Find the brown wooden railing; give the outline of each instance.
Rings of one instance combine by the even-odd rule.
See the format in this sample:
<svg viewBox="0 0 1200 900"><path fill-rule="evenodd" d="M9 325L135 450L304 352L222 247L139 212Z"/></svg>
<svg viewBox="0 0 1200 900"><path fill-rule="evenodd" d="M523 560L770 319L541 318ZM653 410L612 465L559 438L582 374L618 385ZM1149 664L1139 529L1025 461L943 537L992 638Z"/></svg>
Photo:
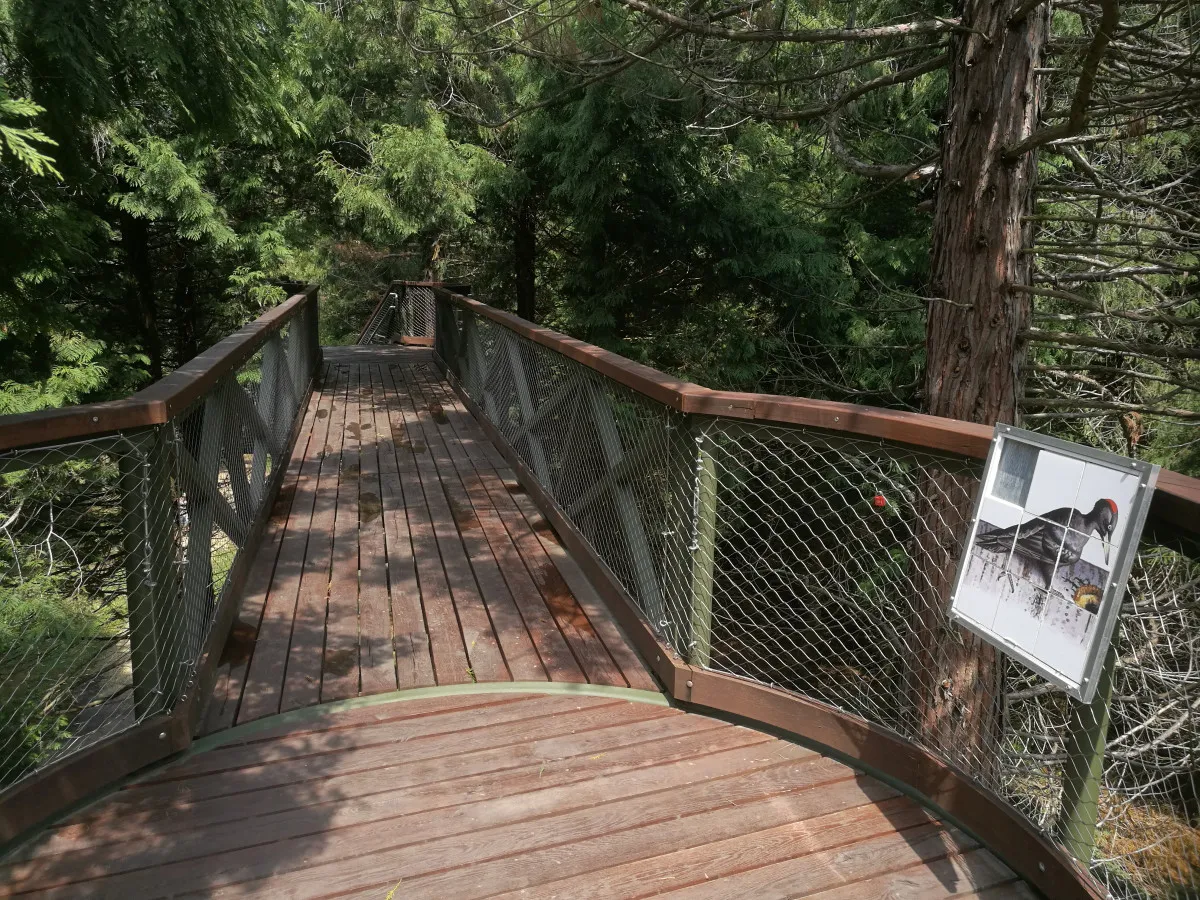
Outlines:
<svg viewBox="0 0 1200 900"><path fill-rule="evenodd" d="M946 617L949 587L993 428L918 414L808 399L708 390L443 289L439 289L435 351L439 364L601 591L676 700L789 732L902 783L975 834L1050 898L1200 890L1200 873L1156 869L1154 844L1178 839L1184 855L1195 850L1187 815L1188 771L1200 756L1200 728L1190 727L1180 750L1178 711L1200 708L1200 654L1171 655L1152 635L1184 630L1190 648L1200 646L1200 480L1163 470L1116 636L1115 690L1084 707L982 645ZM1172 745L1173 753L1128 756L1129 733ZM1152 810L1161 830L1147 836L1138 831Z"/></svg>
<svg viewBox="0 0 1200 900"><path fill-rule="evenodd" d="M148 388L126 399L0 418L0 598L11 618L0 653L0 844L14 838L95 790L189 745L252 558L273 505L321 357L317 334L317 289L310 286Z"/></svg>

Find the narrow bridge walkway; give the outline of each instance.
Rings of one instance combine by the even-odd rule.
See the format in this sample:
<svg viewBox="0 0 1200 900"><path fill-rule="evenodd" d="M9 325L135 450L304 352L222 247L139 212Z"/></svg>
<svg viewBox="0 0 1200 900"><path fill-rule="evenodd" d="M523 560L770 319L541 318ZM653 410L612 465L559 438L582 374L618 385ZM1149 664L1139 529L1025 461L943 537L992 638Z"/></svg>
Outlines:
<svg viewBox="0 0 1200 900"><path fill-rule="evenodd" d="M280 497L249 580L204 723L207 732L183 757L143 775L47 829L0 863L0 896L67 898L235 897L308 898L640 897L865 900L872 898L1033 897L1032 892L992 854L889 786L806 748L750 728L670 707L611 616L481 431L433 369L427 349L329 349L323 383L312 398Z"/></svg>
<svg viewBox="0 0 1200 900"><path fill-rule="evenodd" d="M207 731L322 702L422 686L507 681L555 681L656 689L653 679L494 448L434 368L427 348L327 348L322 388L313 394L266 539L258 556L208 711Z"/></svg>

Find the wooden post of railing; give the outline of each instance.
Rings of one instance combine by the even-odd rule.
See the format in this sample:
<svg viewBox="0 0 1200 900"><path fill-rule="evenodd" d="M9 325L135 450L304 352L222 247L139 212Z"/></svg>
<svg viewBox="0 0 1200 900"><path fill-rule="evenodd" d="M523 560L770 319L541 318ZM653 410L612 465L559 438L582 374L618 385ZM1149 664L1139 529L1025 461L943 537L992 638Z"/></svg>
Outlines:
<svg viewBox="0 0 1200 900"><path fill-rule="evenodd" d="M454 307L448 302L438 299L435 291L436 320L435 335L435 351L455 375L462 381L464 370L459 351L458 330L456 325Z"/></svg>
<svg viewBox="0 0 1200 900"><path fill-rule="evenodd" d="M1066 756L1062 804L1057 826L1060 839L1075 858L1086 865L1090 864L1094 853L1099 809L1099 797L1103 776L1103 765L1110 720L1110 711L1117 655L1115 637L1101 672L1096 692L1090 704L1072 703L1066 743Z"/></svg>
<svg viewBox="0 0 1200 900"><path fill-rule="evenodd" d="M307 341L306 346L307 351L303 356L304 361L303 372L309 377L322 359L319 329L318 294L315 285L312 289L311 299L305 304L302 320ZM297 382L298 392L308 385L307 377L302 382Z"/></svg>
<svg viewBox="0 0 1200 900"><path fill-rule="evenodd" d="M692 543L690 641L689 662L693 665L707 667L710 661L714 570L717 530L717 517L718 471L715 453L716 445L711 436L701 432L696 435L693 520L694 536Z"/></svg>
<svg viewBox="0 0 1200 900"><path fill-rule="evenodd" d="M127 604L135 714L139 720L162 709L169 709L181 686L172 675L178 668L183 611L175 607L179 599L176 560L175 496L171 481L170 458L162 427L125 436L130 448L119 451L120 488L122 493Z"/></svg>
<svg viewBox="0 0 1200 900"><path fill-rule="evenodd" d="M269 452L275 467L280 464L280 449L286 439L285 429L290 422L295 401L283 342L277 332L271 336L263 346L260 371L260 380L255 405L258 416L268 430L269 441L265 441L256 435L253 444L250 480L253 501L255 510L261 502L266 481L266 461Z"/></svg>

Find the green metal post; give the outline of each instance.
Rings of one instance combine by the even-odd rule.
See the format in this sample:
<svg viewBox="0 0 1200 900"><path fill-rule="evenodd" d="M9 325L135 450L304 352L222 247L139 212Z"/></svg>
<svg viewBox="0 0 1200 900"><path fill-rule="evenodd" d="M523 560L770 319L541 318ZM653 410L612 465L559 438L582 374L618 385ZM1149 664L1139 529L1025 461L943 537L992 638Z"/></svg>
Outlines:
<svg viewBox="0 0 1200 900"><path fill-rule="evenodd" d="M1086 865L1091 863L1095 847L1104 756L1110 720L1110 709L1117 656L1114 637L1100 675L1095 695L1089 704L1073 703L1066 743L1066 765L1061 810L1058 820L1058 834L1063 843L1075 858Z"/></svg>
<svg viewBox="0 0 1200 900"><path fill-rule="evenodd" d="M712 606L717 523L718 470L714 452L716 448L712 437L702 433L696 436L694 504L694 540L692 545L690 640L689 663L699 666L708 666L711 654Z"/></svg>
<svg viewBox="0 0 1200 900"><path fill-rule="evenodd" d="M170 675L178 667L179 610L173 607L177 599L176 534L168 452L161 428L128 437L129 444L117 450L123 513L126 582L135 714L140 719L171 705L177 686Z"/></svg>

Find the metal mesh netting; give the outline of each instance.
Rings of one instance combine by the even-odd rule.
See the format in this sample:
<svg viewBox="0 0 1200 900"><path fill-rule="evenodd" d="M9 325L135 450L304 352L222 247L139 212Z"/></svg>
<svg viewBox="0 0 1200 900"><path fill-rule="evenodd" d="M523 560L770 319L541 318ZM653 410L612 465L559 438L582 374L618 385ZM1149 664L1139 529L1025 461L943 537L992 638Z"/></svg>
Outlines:
<svg viewBox="0 0 1200 900"><path fill-rule="evenodd" d="M359 340L359 344L388 344L401 337L433 339L436 306L432 286L404 284L393 286L377 308Z"/></svg>
<svg viewBox="0 0 1200 900"><path fill-rule="evenodd" d="M390 343L395 330L399 292L393 289L389 291L383 300L377 307L359 339L358 344L385 344Z"/></svg>
<svg viewBox="0 0 1200 900"><path fill-rule="evenodd" d="M1128 586L1111 668L1111 691L1085 707L946 620L945 611L982 466L979 462L816 429L682 415L488 319L440 303L436 349L475 401L651 621L664 640L691 663L794 691L888 728L943 757L1012 804L1037 827L1085 860L1114 896L1195 896L1200 889L1197 771L1200 767L1200 547L1194 539L1165 546L1146 536Z"/></svg>
<svg viewBox="0 0 1200 900"><path fill-rule="evenodd" d="M434 338L435 306L433 290L428 286L406 285L403 290L402 301L399 307L398 333L406 337Z"/></svg>
<svg viewBox="0 0 1200 900"><path fill-rule="evenodd" d="M252 357L167 425L0 454L0 789L58 759L173 708L189 688L225 584L264 501L267 483L281 458L315 360L307 333L313 323L298 316Z"/></svg>

